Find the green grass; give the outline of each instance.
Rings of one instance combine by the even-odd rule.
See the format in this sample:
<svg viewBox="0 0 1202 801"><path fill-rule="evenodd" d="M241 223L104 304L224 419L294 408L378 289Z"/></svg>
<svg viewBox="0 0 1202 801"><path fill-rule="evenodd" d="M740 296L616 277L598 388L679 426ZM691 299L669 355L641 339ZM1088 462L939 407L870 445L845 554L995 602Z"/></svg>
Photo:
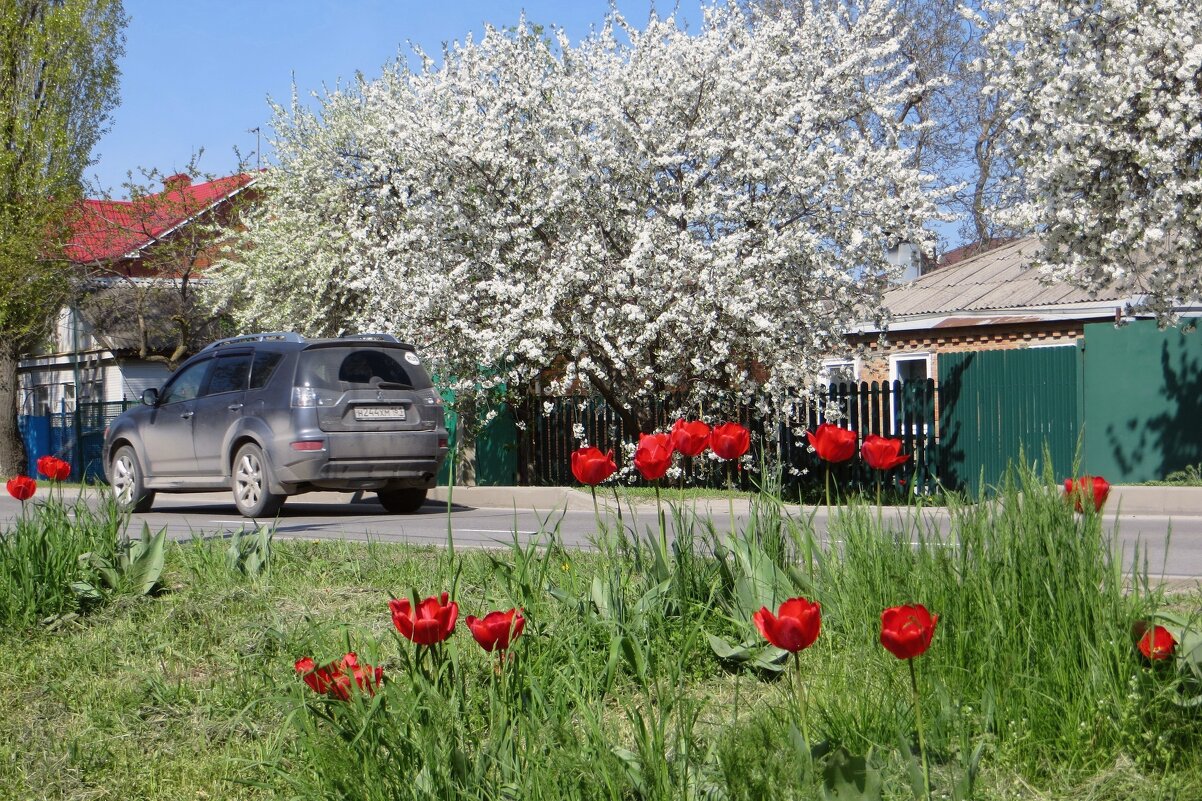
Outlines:
<svg viewBox="0 0 1202 801"><path fill-rule="evenodd" d="M778 488L771 487L765 492L755 489L748 490L686 486L682 488L666 485L660 489L660 497L666 503L684 500L687 504L697 500L743 500L780 497ZM796 486L787 487L781 499L788 503L810 505L825 505L825 497L821 486L806 485L804 494L799 494L803 488ZM625 502L641 504L655 503L656 487L616 485L618 496ZM942 506L964 502L958 493L944 492L922 497L921 501L924 506ZM875 504L875 490L854 490L851 496L842 498L843 502ZM916 500L886 490L882 499L886 505L912 505ZM612 500L614 490L607 486L597 489L599 499Z"/></svg>
<svg viewBox="0 0 1202 801"><path fill-rule="evenodd" d="M685 501L700 500L725 500L729 498L746 500L750 497L759 495L759 493L740 490L699 487L694 486L681 488L666 486L660 489L660 497L665 501L677 501L683 498ZM621 499L638 503L654 502L656 498L656 487L651 487L618 485L617 492ZM613 490L604 487L598 489L598 496L611 499Z"/></svg>
<svg viewBox="0 0 1202 801"><path fill-rule="evenodd" d="M818 799L836 752L866 756L889 798L910 798L915 726L906 668L877 644L882 607L920 601L941 616L931 650L917 660L936 797L949 797L978 766L971 797L985 799L1202 798L1202 717L1175 703L1189 686L1169 666L1147 667L1135 651L1130 624L1165 606L1188 612L1202 607L1198 592L1170 597L1111 565L1101 517L1072 515L1053 482L1025 474L990 505L953 507L954 542L922 530L892 531L869 506L851 505L834 522L841 543L834 552L817 548L804 520L790 519L776 501L761 498L738 540L677 509L693 525L694 549L663 550L655 531L603 538L601 552L570 552L555 545L457 553L408 546L276 540L268 571L255 579L229 569L221 538L171 547L158 597L122 596L52 629L33 623L7 626L0 639L0 798L400 799L409 798ZM503 670L459 627L436 670L416 666L413 645L396 637L385 607L390 596L425 595L452 590L464 616L521 605L529 622ZM807 698L804 728L788 680L748 664L740 669L715 657L708 635L756 646L748 608L804 593L823 604L823 634L799 657ZM291 664L302 655L329 662L349 650L386 669L387 683L378 696L341 703L316 696L297 679ZM809 730L813 754L798 741L802 728Z"/></svg>
<svg viewBox="0 0 1202 801"><path fill-rule="evenodd" d="M1157 480L1142 482L1139 486L1173 486L1196 487L1202 486L1202 463L1191 465L1187 465L1184 469L1168 473L1163 480Z"/></svg>

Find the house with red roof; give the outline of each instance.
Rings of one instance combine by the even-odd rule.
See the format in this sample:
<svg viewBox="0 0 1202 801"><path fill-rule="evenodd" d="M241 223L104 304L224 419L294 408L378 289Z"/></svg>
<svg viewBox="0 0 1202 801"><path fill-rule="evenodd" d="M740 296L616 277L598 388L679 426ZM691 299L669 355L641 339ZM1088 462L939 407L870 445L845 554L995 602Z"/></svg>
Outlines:
<svg viewBox="0 0 1202 801"><path fill-rule="evenodd" d="M191 176L182 173L163 178L161 190L133 196L126 200L88 199L81 202L69 226L70 236L64 247L79 286L75 301L60 310L56 326L39 352L27 354L18 365L23 415L44 416L53 412L74 411L77 403L121 402L138 398L144 389L160 385L173 367L208 341L221 336L222 315L205 304L200 294L206 282L205 271L218 257L231 229L237 227L240 208L254 200L257 175L243 173L194 183Z"/></svg>

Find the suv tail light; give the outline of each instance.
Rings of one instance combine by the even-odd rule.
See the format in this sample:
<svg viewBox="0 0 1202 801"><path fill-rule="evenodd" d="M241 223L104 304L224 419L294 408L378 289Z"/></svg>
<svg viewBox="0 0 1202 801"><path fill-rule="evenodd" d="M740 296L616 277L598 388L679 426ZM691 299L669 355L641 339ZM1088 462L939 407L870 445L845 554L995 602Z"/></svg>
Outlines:
<svg viewBox="0 0 1202 801"><path fill-rule="evenodd" d="M314 388L307 386L294 386L292 392L291 407L302 408L314 407L318 405L318 396L317 392Z"/></svg>
<svg viewBox="0 0 1202 801"><path fill-rule="evenodd" d="M292 390L291 406L295 408L308 408L326 406L333 406L337 404L337 396L327 392L323 393L317 388L306 385L304 386L294 386Z"/></svg>

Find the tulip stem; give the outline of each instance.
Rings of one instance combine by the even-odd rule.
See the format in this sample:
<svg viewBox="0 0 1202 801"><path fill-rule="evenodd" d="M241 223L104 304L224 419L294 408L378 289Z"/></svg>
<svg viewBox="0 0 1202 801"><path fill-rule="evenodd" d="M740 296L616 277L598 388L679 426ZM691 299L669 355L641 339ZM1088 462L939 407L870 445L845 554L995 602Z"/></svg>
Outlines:
<svg viewBox="0 0 1202 801"><path fill-rule="evenodd" d="M739 700L740 686L742 670L738 669L735 673L735 683L733 704L734 724L737 727L739 715Z"/></svg>
<svg viewBox="0 0 1202 801"><path fill-rule="evenodd" d="M621 501L617 489L616 482L612 487L616 505L619 528L624 535L625 530L621 504Z"/></svg>
<svg viewBox="0 0 1202 801"><path fill-rule="evenodd" d="M666 522L661 502L660 481L656 480L655 488L657 507L657 514L659 526L661 554L666 566L668 550L666 530Z"/></svg>
<svg viewBox="0 0 1202 801"><path fill-rule="evenodd" d="M825 489L826 505L829 513L831 506L830 472L830 463L826 461L825 468Z"/></svg>
<svg viewBox="0 0 1202 801"><path fill-rule="evenodd" d="M801 733L808 753L811 748L811 743L808 730L808 722L806 696L805 688L801 673L800 652L796 650L793 654L794 665L795 697L798 708L798 714Z"/></svg>
<svg viewBox="0 0 1202 801"><path fill-rule="evenodd" d="M453 566L455 559L452 512L453 500L453 493L456 476L455 462L458 449L458 441L451 452L446 505L446 542L448 563Z"/></svg>
<svg viewBox="0 0 1202 801"><path fill-rule="evenodd" d="M923 719L915 667L913 658L907 659L909 667L920 755L922 762L923 775L926 798L930 801L931 797L931 787L927 754L925 746Z"/></svg>
<svg viewBox="0 0 1202 801"><path fill-rule="evenodd" d="M603 533L603 528L599 511L599 507L597 498L595 485L589 484L594 508L594 514L599 534Z"/></svg>

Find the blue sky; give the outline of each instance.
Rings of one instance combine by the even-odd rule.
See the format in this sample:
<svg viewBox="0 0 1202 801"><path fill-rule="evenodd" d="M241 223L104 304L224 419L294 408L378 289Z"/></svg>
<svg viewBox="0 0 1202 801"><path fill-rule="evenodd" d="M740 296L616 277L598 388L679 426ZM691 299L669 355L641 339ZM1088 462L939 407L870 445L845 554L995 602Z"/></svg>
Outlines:
<svg viewBox="0 0 1202 801"><path fill-rule="evenodd" d="M251 129L262 126L264 160L270 160L268 145L270 114L267 97L287 101L293 80L303 95L361 72L370 77L378 75L383 65L409 52L408 41L436 54L443 44L483 30L485 22L501 26L515 23L524 9L530 21L564 28L575 42L588 34L591 25L599 25L609 8L608 0L528 0L522 3L505 0L344 0L125 0L129 18L125 56L121 63L120 106L113 112L110 129L92 154L98 161L86 173L93 182L119 196L127 171L154 167L167 174L185 167L194 151L205 148L199 167L206 173L228 173L236 167L235 146L252 162L257 141ZM618 0L617 6L632 22L644 22L653 5L666 13L674 4L647 0ZM680 0L679 18L694 29L700 19L699 0Z"/></svg>

